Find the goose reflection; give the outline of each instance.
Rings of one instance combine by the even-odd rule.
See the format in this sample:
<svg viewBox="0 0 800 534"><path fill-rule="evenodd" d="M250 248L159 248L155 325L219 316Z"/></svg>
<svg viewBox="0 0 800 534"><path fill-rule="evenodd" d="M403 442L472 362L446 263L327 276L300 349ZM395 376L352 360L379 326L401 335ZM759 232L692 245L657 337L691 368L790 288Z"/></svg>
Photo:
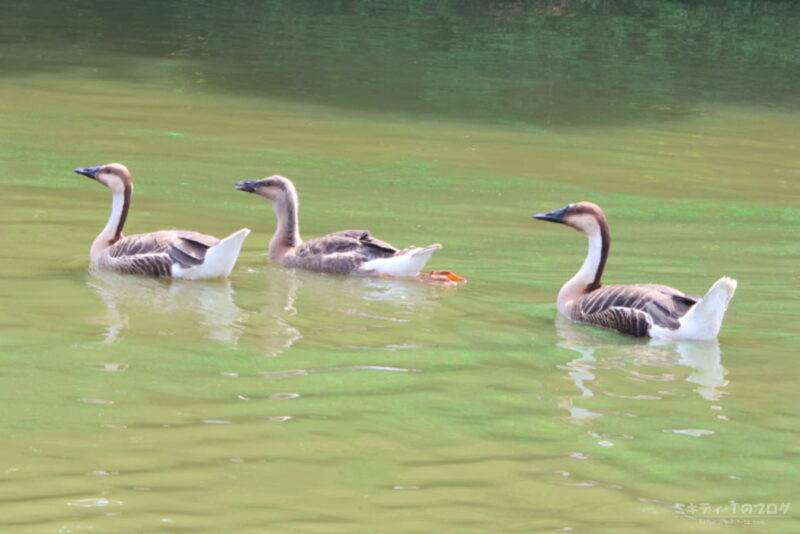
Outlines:
<svg viewBox="0 0 800 534"><path fill-rule="evenodd" d="M294 270L268 267L265 271L263 280L266 286L263 292L259 292L257 308L257 312L252 314L248 321L248 325L255 333L256 343L265 355L271 357L276 357L288 349L302 338L301 331L290 323L292 317L296 316L298 312L296 302L299 284ZM251 271L252 275L258 271Z"/></svg>
<svg viewBox="0 0 800 534"><path fill-rule="evenodd" d="M432 307L432 297L438 290L447 291L453 288L438 287L409 280L401 280L389 278L361 277L352 277L314 273L296 270L291 271L297 276L304 293L312 294L316 302L325 308L342 311L342 303L348 302L347 307L356 304L354 311L363 312L371 307L370 303L389 303L393 313L413 312L424 313Z"/></svg>
<svg viewBox="0 0 800 534"><path fill-rule="evenodd" d="M263 288L254 287L252 292L236 295L239 302L252 311L247 320L248 342L258 346L266 356L277 356L308 334L318 342L338 344L349 347L391 350L397 347L388 336L380 336L387 344L373 347L376 335L369 333L375 329L427 318L438 301L437 296L453 289L394 279L368 278L322 274L273 265L267 265L249 273L247 283L264 284ZM331 333L321 337L315 337L322 330Z"/></svg>
<svg viewBox="0 0 800 534"><path fill-rule="evenodd" d="M563 397L559 405L570 412L570 421L579 424L585 424L601 414L576 406L575 399L594 397L593 383L599 373L606 369L625 367L626 372L641 379L662 382L675 380L672 374L648 375L641 371L641 367L651 367L681 365L691 369L683 380L698 386L693 390L707 401L719 401L725 393L724 389L728 382L725 377L727 373L721 362L721 352L718 340L683 341L651 340L645 343L638 339L621 337L613 333L600 331L574 323L563 317L556 319L556 328L560 341L556 344L560 347L578 352L581 356L566 363L563 368L581 393L578 397ZM599 359L595 356L598 351L614 356Z"/></svg>
<svg viewBox="0 0 800 534"><path fill-rule="evenodd" d="M137 317L143 324L154 319L158 320L170 315L169 330L174 331L178 315L188 314L187 320L181 321L180 326L207 339L233 344L237 342L243 331L241 324L248 315L233 302L233 291L229 279L191 281L169 280L123 275L112 271L92 269L86 283L105 302L106 314L94 321L105 326L103 343L112 343L120 340L131 322L131 317ZM159 327L164 328L162 321Z"/></svg>

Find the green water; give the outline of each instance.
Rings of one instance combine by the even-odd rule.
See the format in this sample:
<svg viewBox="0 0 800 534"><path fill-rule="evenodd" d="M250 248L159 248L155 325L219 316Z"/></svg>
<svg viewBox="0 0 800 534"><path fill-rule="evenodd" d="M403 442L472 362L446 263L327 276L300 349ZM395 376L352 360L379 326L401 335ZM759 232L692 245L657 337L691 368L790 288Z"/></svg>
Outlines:
<svg viewBox="0 0 800 534"><path fill-rule="evenodd" d="M677 2L353 2L111 3L83 2L19 2L0 7L0 273L0 531L28 533L335 532L795 532L800 530L798 405L800 172L800 9L792 2L681 3ZM649 343L555 319L555 295L584 259L586 240L569 228L532 221L530 214L589 199L605 207L614 239L605 282L659 282L700 294L723 274L740 282L717 343ZM264 252L276 222L267 201L235 191L232 182L275 174L290 176L299 188L302 235L309 238L344 228L366 228L397 246L444 243L428 266L451 269L470 280L457 288L296 272L269 263ZM115 161L129 165L136 185L127 233L177 227L223 236L245 225L253 229L230 281L173 282L88 273L88 248L109 214L109 192L70 170ZM742 512L742 506L772 503L780 513Z"/></svg>

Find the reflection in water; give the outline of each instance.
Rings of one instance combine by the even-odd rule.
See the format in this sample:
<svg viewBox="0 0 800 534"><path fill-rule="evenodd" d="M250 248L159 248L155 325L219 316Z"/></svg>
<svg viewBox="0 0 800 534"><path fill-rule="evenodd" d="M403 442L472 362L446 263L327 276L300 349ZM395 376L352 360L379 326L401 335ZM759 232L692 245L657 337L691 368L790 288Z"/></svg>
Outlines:
<svg viewBox="0 0 800 534"><path fill-rule="evenodd" d="M345 331L349 328L362 330L389 322L404 323L419 315L425 316L432 307L433 295L448 288L433 288L416 282L326 275L268 265L262 270L249 272L263 278L264 288L253 293L259 297L243 310L233 300L233 291L230 280L203 280L191 281L159 279L126 275L107 271L93 270L85 283L106 303L106 314L95 320L105 327L104 343L119 341L134 321L139 332L149 327L164 328L159 316L170 314L170 326L191 333L198 332L202 337L232 344L238 343L246 328L254 333L255 342L265 355L274 357L282 353L303 337L301 332L291 319L302 314L304 307L315 316L322 311L325 316L336 318L336 330Z"/></svg>
<svg viewBox="0 0 800 534"><path fill-rule="evenodd" d="M725 393L723 389L728 383L725 377L726 371L721 362L721 352L718 340L692 341L641 340L623 337L604 331L577 324L559 315L555 323L560 340L557 346L581 353L581 357L566 363L564 369L581 394L578 398L594 397L592 383L602 370L623 368L629 374L643 380L664 382L675 380L671 374L649 375L636 368L645 366L649 367L683 365L693 370L684 380L699 386L694 390L707 401L718 401ZM563 397L559 405L570 412L570 421L579 424L584 424L601 415L575 405L575 397ZM597 359L594 354L598 351L613 351L613 356ZM659 399L656 395L638 395L637 399Z"/></svg>
<svg viewBox="0 0 800 534"><path fill-rule="evenodd" d="M304 292L312 293L319 303L334 310L341 310L343 304L351 305L357 302L357 312L365 312L372 307L369 303L384 302L395 304L393 313L413 312L418 313L431 308L431 298L438 289L448 290L454 288L440 288L414 280L334 275L324 274L297 270L293 272L299 280Z"/></svg>
<svg viewBox="0 0 800 534"><path fill-rule="evenodd" d="M432 287L412 281L323 274L268 265L263 270L266 283L265 296L254 308L260 310L248 319L249 326L257 331L258 343L267 355L276 356L301 338L301 329L313 328L313 337L317 342L332 343L340 347L363 348L374 350L394 350L405 347L404 342L385 334L377 337L368 335L377 329L385 329L392 325L398 325L429 316L437 301L437 295L453 288ZM322 339L316 336L321 331L330 332ZM288 320L291 316L295 318L290 326Z"/></svg>
<svg viewBox="0 0 800 534"><path fill-rule="evenodd" d="M258 313L253 315L248 323L257 329L259 343L266 356L273 357L277 356L289 348L296 342L302 338L301 332L289 323L288 318L297 315L298 311L295 304L298 290L298 282L295 270L265 268L266 287L265 296Z"/></svg>
<svg viewBox="0 0 800 534"><path fill-rule="evenodd" d="M209 339L235 344L242 333L241 323L248 315L233 302L233 291L229 280L199 280L195 281L169 280L134 276L93 269L85 284L96 292L106 305L106 314L98 320L105 326L104 343L111 343L119 340L129 325L131 315L138 313L144 314L145 318L152 318L153 313L174 315L183 312L189 312L200 320L190 322L193 328L199 329L202 336Z"/></svg>
<svg viewBox="0 0 800 534"><path fill-rule="evenodd" d="M651 346L657 347L662 346L673 349L681 356L677 363L692 368L694 372L687 377L685 381L697 384L696 392L707 400L720 400L724 393L723 389L729 382L724 378L727 372L721 363L721 353L718 339L713 340L668 342L663 340L651 340Z"/></svg>

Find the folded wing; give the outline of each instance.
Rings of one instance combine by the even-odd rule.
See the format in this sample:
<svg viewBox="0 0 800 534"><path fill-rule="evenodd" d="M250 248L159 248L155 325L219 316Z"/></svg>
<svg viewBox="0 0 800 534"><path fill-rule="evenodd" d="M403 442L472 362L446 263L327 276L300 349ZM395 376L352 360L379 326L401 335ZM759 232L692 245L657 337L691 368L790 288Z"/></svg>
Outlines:
<svg viewBox="0 0 800 534"><path fill-rule="evenodd" d="M160 231L147 234L140 234L123 237L108 249L107 254L115 269L121 272L154 276L170 276L172 272L172 265L177 264L184 268L201 265L209 248L217 244L219 240L215 237L188 231L174 230L176 231Z"/></svg>
<svg viewBox="0 0 800 534"><path fill-rule="evenodd" d="M575 303L576 319L580 321L616 329L631 335L647 336L647 330L642 331L644 323L642 321L669 329L676 329L680 327L679 321L700 298L666 286L653 284L637 284L635 285L611 285L602 287L577 299Z"/></svg>
<svg viewBox="0 0 800 534"><path fill-rule="evenodd" d="M283 261L286 266L339 274L348 274L356 271L361 264L374 259L394 256L399 252L394 246L372 236L368 230L345 230L330 234L320 238L305 242L294 249Z"/></svg>

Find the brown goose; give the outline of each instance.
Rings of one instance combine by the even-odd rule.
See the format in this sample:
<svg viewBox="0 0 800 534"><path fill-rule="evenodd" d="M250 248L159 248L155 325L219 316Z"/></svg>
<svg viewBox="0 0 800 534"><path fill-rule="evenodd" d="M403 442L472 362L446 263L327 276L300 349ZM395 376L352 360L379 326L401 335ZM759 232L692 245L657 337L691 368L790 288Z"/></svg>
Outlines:
<svg viewBox="0 0 800 534"><path fill-rule="evenodd" d="M618 285L601 286L601 279L608 255L610 244L610 235L606 219L600 207L590 202L577 202L558 210L532 215L537 219L566 224L587 235L589 242L588 254L583 265L576 275L561 288L556 302L560 313L573 320L616 330L624 334L665 339L712 339L717 336L728 304L737 286L736 280L724 277L715 282L704 297L689 295L668 286L652 284Z"/></svg>
<svg viewBox="0 0 800 534"><path fill-rule="evenodd" d="M300 237L298 215L298 200L295 188L289 179L277 174L263 179L236 182L237 189L263 196L272 201L277 218L277 227L269 246L269 258L280 263L284 266L337 274L349 274L367 276L386 276L407 277L416 276L431 256L442 245L436 244L399 250L391 245L374 237L367 230L343 230L304 243Z"/></svg>
<svg viewBox="0 0 800 534"><path fill-rule="evenodd" d="M91 262L94 266L123 273L193 279L227 277L233 268L244 240L251 230L244 228L222 240L196 232L179 230L165 230L128 236L123 236L122 232L130 206L133 185L130 173L124 165L114 163L94 167L73 169L77 173L92 178L112 190L113 196L111 214L105 227L94 241L90 251Z"/></svg>

